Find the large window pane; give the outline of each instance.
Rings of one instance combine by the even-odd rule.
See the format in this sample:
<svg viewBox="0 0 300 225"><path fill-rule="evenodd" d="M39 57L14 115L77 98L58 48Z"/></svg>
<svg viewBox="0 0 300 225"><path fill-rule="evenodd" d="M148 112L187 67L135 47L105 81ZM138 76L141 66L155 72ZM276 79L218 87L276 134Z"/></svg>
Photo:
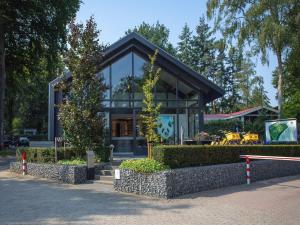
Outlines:
<svg viewBox="0 0 300 225"><path fill-rule="evenodd" d="M145 70L147 65L147 61L141 57L136 54L134 54L134 79L135 95L134 93L135 99L139 100L143 99L143 94L142 87L144 80Z"/></svg>
<svg viewBox="0 0 300 225"><path fill-rule="evenodd" d="M170 100L176 100L176 78L164 70L162 70L160 76L160 78L156 86L156 98L158 102L162 103L162 107L172 107L176 106L176 101L167 101Z"/></svg>
<svg viewBox="0 0 300 225"><path fill-rule="evenodd" d="M107 88L108 89L104 92L103 99L105 100L109 100L110 98L110 67L108 66L106 67L97 74L97 76L100 76L103 80ZM109 101L103 101L103 105L106 107L109 107Z"/></svg>
<svg viewBox="0 0 300 225"><path fill-rule="evenodd" d="M132 91L132 78L133 80L132 71L132 53L128 54L112 64L112 98L118 100L128 100L127 103L129 107L130 92L131 93Z"/></svg>
<svg viewBox="0 0 300 225"><path fill-rule="evenodd" d="M189 86L184 83L180 81L178 81L178 100L179 98L178 105L180 107L190 107L196 104L197 102L197 96L198 96L195 90Z"/></svg>

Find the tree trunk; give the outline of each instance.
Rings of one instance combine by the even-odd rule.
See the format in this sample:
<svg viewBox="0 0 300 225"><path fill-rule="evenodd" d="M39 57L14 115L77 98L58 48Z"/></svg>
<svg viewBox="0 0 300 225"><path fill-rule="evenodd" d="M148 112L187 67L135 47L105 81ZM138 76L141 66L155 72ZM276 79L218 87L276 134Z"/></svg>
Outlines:
<svg viewBox="0 0 300 225"><path fill-rule="evenodd" d="M1 150L4 146L3 147L4 133L4 107L5 89L6 76L5 71L5 44L4 29L4 25L0 20L0 148Z"/></svg>
<svg viewBox="0 0 300 225"><path fill-rule="evenodd" d="M283 95L283 67L282 63L281 52L277 52L278 68L278 83L277 88L278 96L278 104L279 118L282 118L283 115L282 114Z"/></svg>
<svg viewBox="0 0 300 225"><path fill-rule="evenodd" d="M150 160L152 157L152 153L153 143L147 142L148 157Z"/></svg>

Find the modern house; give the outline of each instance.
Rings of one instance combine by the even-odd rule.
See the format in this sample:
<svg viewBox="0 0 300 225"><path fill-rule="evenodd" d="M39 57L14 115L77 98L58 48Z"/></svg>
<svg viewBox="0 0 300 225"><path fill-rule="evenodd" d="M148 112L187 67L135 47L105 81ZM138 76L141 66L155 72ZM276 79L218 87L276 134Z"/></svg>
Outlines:
<svg viewBox="0 0 300 225"><path fill-rule="evenodd" d="M103 76L106 83L109 88L106 93L103 101L105 108L103 109L106 119L106 128L108 132L107 142L115 145L115 152L132 152L135 154L142 154L146 146L145 140L141 133L139 118L143 99L142 84L145 65L148 61L148 55L153 53L158 48L158 54L156 62L157 66L161 68L160 78L154 91L156 101L162 105L160 118L161 122L161 126L158 130L164 142L172 144L180 143L182 135L179 134L183 133L183 139L193 138L196 133L203 130L204 118L204 106L215 99L223 96L224 92L222 89L166 52L136 33L131 33L110 46L106 51L99 75ZM54 137L60 136L60 130L57 118L58 108L55 106L62 101L62 91L57 88L57 84L61 81L62 78L57 78L49 83L49 103L48 140L54 140Z"/></svg>

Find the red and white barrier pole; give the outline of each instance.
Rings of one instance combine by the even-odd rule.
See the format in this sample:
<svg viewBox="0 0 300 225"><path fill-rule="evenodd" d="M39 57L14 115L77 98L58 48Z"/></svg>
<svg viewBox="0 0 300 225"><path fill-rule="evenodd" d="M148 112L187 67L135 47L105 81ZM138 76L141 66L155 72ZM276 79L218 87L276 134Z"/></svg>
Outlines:
<svg viewBox="0 0 300 225"><path fill-rule="evenodd" d="M26 153L24 150L22 153L22 167L23 175L26 175L27 173L27 163L26 158L27 160Z"/></svg>
<svg viewBox="0 0 300 225"><path fill-rule="evenodd" d="M246 173L247 183L249 186L251 182L250 177L250 158L248 157L246 157Z"/></svg>

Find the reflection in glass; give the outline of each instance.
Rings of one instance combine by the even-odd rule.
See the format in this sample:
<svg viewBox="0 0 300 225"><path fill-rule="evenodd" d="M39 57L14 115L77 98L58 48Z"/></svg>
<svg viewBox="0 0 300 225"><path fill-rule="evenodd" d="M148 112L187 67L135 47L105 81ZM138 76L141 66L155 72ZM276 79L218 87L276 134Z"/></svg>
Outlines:
<svg viewBox="0 0 300 225"><path fill-rule="evenodd" d="M135 99L139 100L143 99L143 93L142 88L144 80L145 70L146 72L147 61L145 60L141 57L134 53L134 86L135 90L134 97Z"/></svg>
<svg viewBox="0 0 300 225"><path fill-rule="evenodd" d="M112 71L112 78L111 76L112 82L112 97L113 99L124 100L128 100L127 105L129 106L130 93L132 92L132 53L131 52L114 63L113 63L111 67Z"/></svg>
<svg viewBox="0 0 300 225"><path fill-rule="evenodd" d="M101 76L101 77L103 80L107 88L108 89L104 92L103 99L108 100L110 99L110 67L108 66L106 67L101 71L97 74L97 76ZM110 105L109 101L104 101L102 102L105 107L109 107Z"/></svg>

